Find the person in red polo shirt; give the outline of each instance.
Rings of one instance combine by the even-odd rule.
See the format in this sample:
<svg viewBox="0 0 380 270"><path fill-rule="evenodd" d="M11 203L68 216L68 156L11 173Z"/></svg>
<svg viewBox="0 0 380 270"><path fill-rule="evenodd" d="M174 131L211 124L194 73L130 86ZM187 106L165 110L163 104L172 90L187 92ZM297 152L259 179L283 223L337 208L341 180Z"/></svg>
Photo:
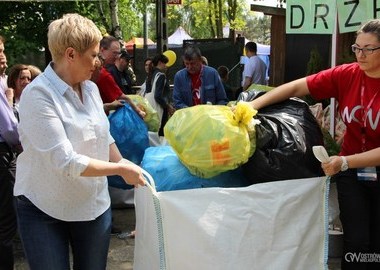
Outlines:
<svg viewBox="0 0 380 270"><path fill-rule="evenodd" d="M344 241L341 270L379 269L380 263L372 258L380 254L380 152L380 19L373 19L364 24L357 32L355 43L351 47L352 51L356 57L356 62L339 65L282 85L257 98L250 102L253 108L258 110L272 104L278 103L293 96L300 97L310 94L316 101L334 97L339 104L338 112L346 126L343 141L339 155L329 157L328 162L322 162L322 169L337 185L340 214L343 230L343 237ZM358 256L357 260L352 258Z"/></svg>
<svg viewBox="0 0 380 270"><path fill-rule="evenodd" d="M129 104L138 113L140 117L145 118L145 112L138 108L131 100L127 95L125 95L115 81L112 75L106 69L107 65L113 65L119 56L121 52L121 48L120 43L118 39L112 36L105 36L100 42L100 49L99 56L103 63L97 78L93 79L97 85L99 89L100 94L104 104L111 104L115 102L115 100L123 100Z"/></svg>

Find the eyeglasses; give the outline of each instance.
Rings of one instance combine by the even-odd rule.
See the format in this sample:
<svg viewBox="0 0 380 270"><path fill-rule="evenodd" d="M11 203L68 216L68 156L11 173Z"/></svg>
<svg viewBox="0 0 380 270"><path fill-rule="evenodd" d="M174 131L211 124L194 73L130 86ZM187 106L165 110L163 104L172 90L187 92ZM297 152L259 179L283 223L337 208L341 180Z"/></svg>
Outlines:
<svg viewBox="0 0 380 270"><path fill-rule="evenodd" d="M357 54L361 51L364 56L373 54L374 51L380 49L380 45L379 47L371 48L362 48L355 46L357 45L353 45L351 46L352 52L353 52Z"/></svg>

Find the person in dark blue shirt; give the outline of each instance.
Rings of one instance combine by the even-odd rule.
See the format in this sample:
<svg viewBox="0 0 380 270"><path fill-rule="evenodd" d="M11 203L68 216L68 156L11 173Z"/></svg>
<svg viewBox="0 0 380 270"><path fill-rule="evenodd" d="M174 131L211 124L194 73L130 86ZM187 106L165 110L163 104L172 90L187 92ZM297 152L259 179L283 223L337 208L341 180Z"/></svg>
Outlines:
<svg viewBox="0 0 380 270"><path fill-rule="evenodd" d="M123 92L125 94L135 94L135 92L132 87L134 84L129 72L128 73L129 64L130 66L130 61L133 57L126 51L122 51L120 55L115 62L115 63L106 67L109 73L114 77L115 81Z"/></svg>
<svg viewBox="0 0 380 270"><path fill-rule="evenodd" d="M174 79L173 99L175 108L179 109L201 104L208 104L208 103L220 105L226 105L228 101L222 82L217 71L213 68L202 64L202 56L199 48L190 45L185 48L183 56L183 60L185 67L176 73Z"/></svg>

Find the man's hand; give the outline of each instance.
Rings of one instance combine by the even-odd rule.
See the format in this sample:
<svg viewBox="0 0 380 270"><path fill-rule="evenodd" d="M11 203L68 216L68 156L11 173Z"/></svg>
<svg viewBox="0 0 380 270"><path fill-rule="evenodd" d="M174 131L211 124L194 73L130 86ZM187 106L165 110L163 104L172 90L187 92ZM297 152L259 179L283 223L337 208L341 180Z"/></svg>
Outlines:
<svg viewBox="0 0 380 270"><path fill-rule="evenodd" d="M171 116L175 113L176 109L170 104L169 103L167 107L169 116Z"/></svg>
<svg viewBox="0 0 380 270"><path fill-rule="evenodd" d="M123 106L125 104L122 101L118 100L114 100L113 102L109 103L105 103L103 104L104 110L106 113L107 114L111 111Z"/></svg>
<svg viewBox="0 0 380 270"><path fill-rule="evenodd" d="M127 95L123 94L118 98L124 100L129 104L130 104L131 108L143 119L146 115L146 113L137 106L136 105Z"/></svg>
<svg viewBox="0 0 380 270"><path fill-rule="evenodd" d="M146 112L142 110L141 110L139 107L137 112L141 118L145 118L146 114Z"/></svg>

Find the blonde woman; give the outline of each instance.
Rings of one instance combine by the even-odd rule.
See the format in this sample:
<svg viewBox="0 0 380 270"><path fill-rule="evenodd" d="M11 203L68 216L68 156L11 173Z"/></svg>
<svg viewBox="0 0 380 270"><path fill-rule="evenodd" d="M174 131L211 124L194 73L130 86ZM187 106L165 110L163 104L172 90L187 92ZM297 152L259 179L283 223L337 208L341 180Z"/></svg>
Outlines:
<svg viewBox="0 0 380 270"><path fill-rule="evenodd" d="M52 57L52 61L43 72L24 89L20 103L20 119L19 130L24 151L18 158L16 182L14 193L17 198L17 211L20 233L26 256L31 270L38 269L71 269L69 257L69 245L73 254L73 269L105 269L110 238L111 220L110 198L108 192L106 175L121 175L127 183L137 186L145 184L140 168L122 158L109 132L109 125L97 87L90 79L98 61L99 43L102 37L100 32L93 22L77 14L68 14L50 23L48 30L48 44Z"/></svg>

